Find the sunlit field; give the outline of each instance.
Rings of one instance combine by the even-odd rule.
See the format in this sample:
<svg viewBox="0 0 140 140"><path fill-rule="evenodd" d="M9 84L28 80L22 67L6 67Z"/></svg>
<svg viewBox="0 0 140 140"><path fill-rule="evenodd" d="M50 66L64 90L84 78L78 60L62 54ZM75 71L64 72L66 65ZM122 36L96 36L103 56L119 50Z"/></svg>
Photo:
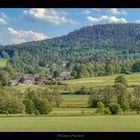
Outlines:
<svg viewBox="0 0 140 140"><path fill-rule="evenodd" d="M128 132L135 131L140 131L140 116L136 115L124 115L126 116L120 115L117 115L113 116L86 116L66 117L8 117L0 118L0 131L25 132L25 131L32 132L40 131L49 132L114 132L112 131L119 132L123 132L121 131Z"/></svg>

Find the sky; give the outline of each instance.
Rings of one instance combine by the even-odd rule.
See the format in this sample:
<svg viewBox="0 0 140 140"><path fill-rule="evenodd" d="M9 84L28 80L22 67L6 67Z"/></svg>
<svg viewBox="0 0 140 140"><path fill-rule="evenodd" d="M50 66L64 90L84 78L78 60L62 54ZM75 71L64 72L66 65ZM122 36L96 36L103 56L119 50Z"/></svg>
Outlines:
<svg viewBox="0 0 140 140"><path fill-rule="evenodd" d="M45 8L47 9L41 8L0 8L0 44L2 45L15 44L19 44L25 42L41 40L55 37L65 35L74 30L79 29L84 26L89 26L97 24L118 23L135 23L140 24L140 8Z"/></svg>

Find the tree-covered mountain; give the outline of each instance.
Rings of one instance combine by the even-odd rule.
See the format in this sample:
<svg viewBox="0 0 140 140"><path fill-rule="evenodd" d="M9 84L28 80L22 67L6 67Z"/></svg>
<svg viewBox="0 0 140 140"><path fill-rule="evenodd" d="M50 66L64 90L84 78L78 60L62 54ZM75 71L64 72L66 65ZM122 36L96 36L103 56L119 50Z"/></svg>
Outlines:
<svg viewBox="0 0 140 140"><path fill-rule="evenodd" d="M59 72L67 70L72 72L75 77L85 77L97 75L107 75L117 73L129 72L133 71L133 64L139 59L140 55L140 24L132 24L109 24L95 25L81 28L70 33L64 36L54 38L40 41L37 41L15 45L0 46L0 57L4 58L9 60L5 69L11 68L20 73L37 73L41 71L52 74L57 71Z"/></svg>

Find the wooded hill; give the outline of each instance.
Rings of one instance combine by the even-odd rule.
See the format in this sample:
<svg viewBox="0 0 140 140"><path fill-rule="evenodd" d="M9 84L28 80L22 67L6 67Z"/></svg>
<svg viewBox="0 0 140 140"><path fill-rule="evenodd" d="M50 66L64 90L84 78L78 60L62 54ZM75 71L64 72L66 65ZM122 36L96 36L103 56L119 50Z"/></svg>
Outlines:
<svg viewBox="0 0 140 140"><path fill-rule="evenodd" d="M58 71L58 73L64 71L71 71L75 77L81 77L77 75L82 70L77 67L82 65L82 69L87 69L84 71L88 71L89 74L82 77L85 77L96 75L98 76L101 75L106 75L114 73L133 72L133 66L135 62L139 59L140 55L140 24L134 24L128 23L130 24L109 24L95 25L81 28L70 33L64 36L54 38L40 41L36 41L15 45L0 46L0 56L3 58L8 59L7 67L14 68L17 72L24 73L37 73L43 70L47 73L53 74L54 72ZM111 64L112 66L107 67Z"/></svg>

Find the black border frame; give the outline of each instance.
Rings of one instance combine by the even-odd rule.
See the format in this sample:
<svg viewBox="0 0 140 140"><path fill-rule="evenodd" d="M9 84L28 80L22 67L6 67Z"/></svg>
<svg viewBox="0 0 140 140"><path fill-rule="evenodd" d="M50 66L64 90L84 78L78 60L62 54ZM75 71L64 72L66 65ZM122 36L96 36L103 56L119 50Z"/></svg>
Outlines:
<svg viewBox="0 0 140 140"><path fill-rule="evenodd" d="M37 8L98 8L96 7L101 8L133 8L131 7L139 8L140 6L140 1L138 0L1 0L0 3L0 7L7 8L32 8L30 7Z"/></svg>
<svg viewBox="0 0 140 140"><path fill-rule="evenodd" d="M92 0L1 0L0 3L0 7L3 8L140 8L140 1L138 0ZM119 140L124 139L130 140L129 139L135 140L137 137L139 140L140 134L139 132L0 132L0 139L25 139L39 139L37 140L49 139L47 140L54 139L59 140L65 139L67 140L72 139L81 140L85 139L98 140L103 139L108 140L115 139Z"/></svg>

